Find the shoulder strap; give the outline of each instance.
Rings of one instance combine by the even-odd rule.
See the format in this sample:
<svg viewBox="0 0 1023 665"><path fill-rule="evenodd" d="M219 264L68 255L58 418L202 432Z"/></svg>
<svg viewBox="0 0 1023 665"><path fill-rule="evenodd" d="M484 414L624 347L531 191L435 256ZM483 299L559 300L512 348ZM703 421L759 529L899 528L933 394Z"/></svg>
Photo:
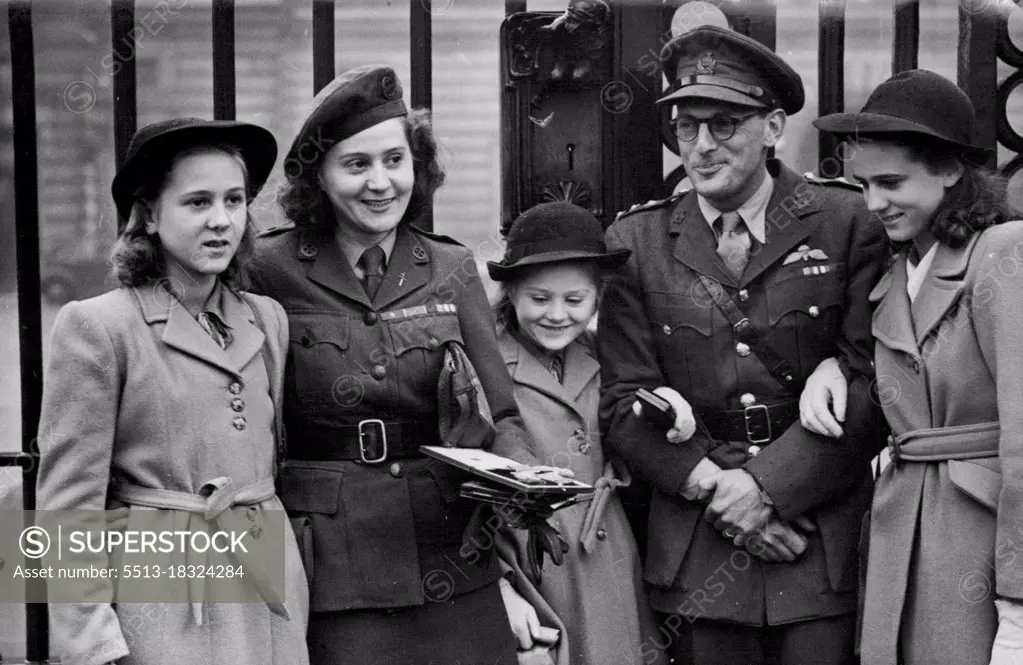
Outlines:
<svg viewBox="0 0 1023 665"><path fill-rule="evenodd" d="M282 395L280 395L276 385L277 365L274 354L268 349L271 342L271 337L265 323L259 307L249 299L249 294L238 292L253 312L257 325L264 335L265 339L260 349L260 354L263 359L268 375L270 393L274 407L274 426L275 452L273 468L273 476L276 478L279 469L286 455L286 444L283 426L282 411Z"/></svg>
<svg viewBox="0 0 1023 665"><path fill-rule="evenodd" d="M802 389L802 382L790 363L775 351L760 334L760 332L721 286L718 282L700 273L699 278L705 290L732 326L739 339L750 347L753 356L761 362L776 381L785 389L797 397Z"/></svg>

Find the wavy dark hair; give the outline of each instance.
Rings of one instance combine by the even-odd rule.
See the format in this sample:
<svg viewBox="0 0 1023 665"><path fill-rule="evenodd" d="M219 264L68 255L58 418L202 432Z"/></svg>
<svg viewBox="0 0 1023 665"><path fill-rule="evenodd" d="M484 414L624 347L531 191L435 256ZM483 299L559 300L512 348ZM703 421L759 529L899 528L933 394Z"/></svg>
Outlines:
<svg viewBox="0 0 1023 665"><path fill-rule="evenodd" d="M438 145L433 131L430 111L422 108L415 108L402 118L413 161L414 184L407 210L402 218L401 223L414 221L432 207L434 194L444 181L445 175L438 160ZM335 225L336 221L332 205L320 185L318 179L319 169L325 154L337 141L323 140L315 159L292 174L285 169L286 181L281 187L279 201L286 217L300 228L309 228Z"/></svg>
<svg viewBox="0 0 1023 665"><path fill-rule="evenodd" d="M517 331L519 327L516 311L512 299L516 288L523 278L533 271L554 264L549 263L525 267L516 273L514 278L508 281L500 282L496 300L492 306L492 310L498 331L506 330L512 332ZM606 284L614 277L614 272L602 270L594 260L588 259L574 259L557 263L569 263L577 265L585 271L597 288L596 307L598 311Z"/></svg>
<svg viewBox="0 0 1023 665"><path fill-rule="evenodd" d="M959 248L966 244L974 234L1017 217L1017 213L1007 201L1007 179L966 157L955 145L922 134L907 133L859 137L863 140L902 146L907 149L910 159L922 164L933 175L945 173L961 165L963 172L958 182L947 189L933 217L931 232L937 241L952 248Z"/></svg>
<svg viewBox="0 0 1023 665"><path fill-rule="evenodd" d="M224 144L203 144L186 147L172 156L163 169L154 169L154 176L141 184L134 194L134 201L128 222L112 248L110 262L112 267L111 274L122 286L135 287L157 282L166 277L165 253L158 235L146 233L146 225L153 217L151 206L161 193L174 166L183 158L213 151L225 153L238 161L241 166L247 190L249 175L242 153L236 146ZM217 277L234 290L244 290L248 285L245 268L253 253L254 239L254 228L251 214L247 209L245 226L239 246L227 268Z"/></svg>

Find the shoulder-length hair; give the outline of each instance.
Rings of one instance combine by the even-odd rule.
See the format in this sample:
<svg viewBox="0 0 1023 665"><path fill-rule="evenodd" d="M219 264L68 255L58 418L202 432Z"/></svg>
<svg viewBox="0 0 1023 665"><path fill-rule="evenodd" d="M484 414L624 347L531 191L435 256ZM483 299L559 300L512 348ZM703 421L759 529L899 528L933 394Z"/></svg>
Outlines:
<svg viewBox="0 0 1023 665"><path fill-rule="evenodd" d="M445 175L438 159L438 145L432 127L430 110L417 107L402 118L413 161L414 175L414 184L408 207L402 218L401 223L413 222L432 207L434 194L444 181ZM334 226L336 221L332 206L319 184L318 175L325 154L337 141L323 141L324 149L317 151L317 159L293 173L285 171L286 181L282 186L279 200L286 217L301 229L323 226Z"/></svg>
<svg viewBox="0 0 1023 665"><path fill-rule="evenodd" d="M518 271L511 280L500 282L496 299L492 306L492 310L498 331L508 331L513 332L519 329L516 310L513 302L515 291L523 278L533 270L554 264L540 264L534 267L526 267ZM611 271L602 270L595 261L586 259L576 259L567 261L577 265L586 272L596 287L596 308L599 309L606 284L613 278L615 273Z"/></svg>
<svg viewBox="0 0 1023 665"><path fill-rule="evenodd" d="M123 286L136 287L160 281L166 277L166 267L164 251L158 235L147 233L146 225L153 219L152 204L160 195L174 166L185 157L212 151L222 152L236 159L242 170L247 191L249 175L242 153L236 146L224 144L203 144L185 148L169 159L163 169L154 169L154 175L141 184L134 194L134 201L128 222L115 243L111 253L112 275ZM239 246L229 265L218 277L228 286L236 290L244 290L248 285L245 268L253 253L254 235L253 220L249 211L250 200L247 204L245 225Z"/></svg>
<svg viewBox="0 0 1023 665"><path fill-rule="evenodd" d="M945 173L961 165L963 170L962 175L956 183L947 189L933 217L931 232L937 241L953 249L964 246L973 235L987 228L1015 218L1017 214L1007 200L1007 182L1005 178L967 158L954 145L917 134L901 134L897 138L877 137L878 141L891 143L905 147L908 151L910 158L924 165L931 174Z"/></svg>

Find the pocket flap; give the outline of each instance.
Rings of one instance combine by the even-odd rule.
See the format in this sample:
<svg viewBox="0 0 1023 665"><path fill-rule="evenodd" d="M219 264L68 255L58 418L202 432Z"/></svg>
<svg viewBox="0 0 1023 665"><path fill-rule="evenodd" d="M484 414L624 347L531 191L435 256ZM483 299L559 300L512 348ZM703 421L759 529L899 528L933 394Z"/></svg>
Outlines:
<svg viewBox="0 0 1023 665"><path fill-rule="evenodd" d="M281 469L278 481L278 492L281 500L287 510L332 515L339 511L342 476L342 471L337 469L311 468L288 463Z"/></svg>
<svg viewBox="0 0 1023 665"><path fill-rule="evenodd" d="M997 510L1002 480L1000 473L979 464L963 460L950 460L948 463L949 479L955 486L993 512Z"/></svg>
<svg viewBox="0 0 1023 665"><path fill-rule="evenodd" d="M290 342L294 344L298 344L304 347L310 347L320 344L331 344L342 350L348 349L349 343L349 318L337 314L327 313L312 313L297 311L288 313L289 319Z"/></svg>
<svg viewBox="0 0 1023 665"><path fill-rule="evenodd" d="M793 312L801 312L809 319L817 316L827 308L842 306L844 297L843 283L840 277L829 274L815 276L803 276L769 284L766 288L769 322L771 326L775 325L786 315ZM835 270L840 276L844 271L844 265L838 263L840 267Z"/></svg>
<svg viewBox="0 0 1023 665"><path fill-rule="evenodd" d="M431 314L414 317L402 318L391 321L389 325L396 355L400 355L413 348L421 348L431 350L441 349L445 344L452 341L463 342L459 320L456 313Z"/></svg>

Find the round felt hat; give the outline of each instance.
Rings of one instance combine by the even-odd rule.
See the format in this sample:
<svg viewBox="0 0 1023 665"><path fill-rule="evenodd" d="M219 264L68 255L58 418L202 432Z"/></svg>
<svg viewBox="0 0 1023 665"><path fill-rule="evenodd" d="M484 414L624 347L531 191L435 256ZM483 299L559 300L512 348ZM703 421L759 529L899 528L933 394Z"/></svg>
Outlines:
<svg viewBox="0 0 1023 665"><path fill-rule="evenodd" d="M975 143L977 125L974 108L967 94L951 81L931 71L917 69L904 71L892 76L873 91L859 113L839 113L826 115L812 122L818 129L844 137L871 136L908 133L928 136L948 144L960 152L966 159L979 163L985 163L993 151Z"/></svg>
<svg viewBox="0 0 1023 665"><path fill-rule="evenodd" d="M196 118L179 118L148 125L138 130L130 142L124 162L118 170L111 185L111 191L119 215L118 234L123 231L130 216L136 193L140 186L150 178L159 176L167 169L172 159L183 151L201 145L231 145L238 149L246 165L250 200L256 196L270 174L277 156L277 144L271 132L257 125L233 121L213 121Z"/></svg>
<svg viewBox="0 0 1023 665"><path fill-rule="evenodd" d="M523 212L514 222L508 232L505 255L500 262L488 262L488 271L492 279L505 282L516 277L522 268L573 260L592 259L602 268L610 270L618 268L626 262L631 254L630 249L607 251L601 224L593 214L575 205L563 202L551 202L537 205Z"/></svg>
<svg viewBox="0 0 1023 665"><path fill-rule="evenodd" d="M779 108L791 115L801 110L805 102L804 86L798 73L775 53L758 41L729 29L711 25L704 25L679 35L663 47L660 56L666 77L677 84L677 88L657 102L678 104L690 99L706 99L748 107L771 110Z"/></svg>
<svg viewBox="0 0 1023 665"><path fill-rule="evenodd" d="M312 110L295 138L285 158L284 168L287 175L296 176L304 167L318 164L324 153L333 145L386 120L407 115L408 111L403 99L403 88L393 68L381 65L367 65L349 70L341 74L328 84L314 97Z"/></svg>

